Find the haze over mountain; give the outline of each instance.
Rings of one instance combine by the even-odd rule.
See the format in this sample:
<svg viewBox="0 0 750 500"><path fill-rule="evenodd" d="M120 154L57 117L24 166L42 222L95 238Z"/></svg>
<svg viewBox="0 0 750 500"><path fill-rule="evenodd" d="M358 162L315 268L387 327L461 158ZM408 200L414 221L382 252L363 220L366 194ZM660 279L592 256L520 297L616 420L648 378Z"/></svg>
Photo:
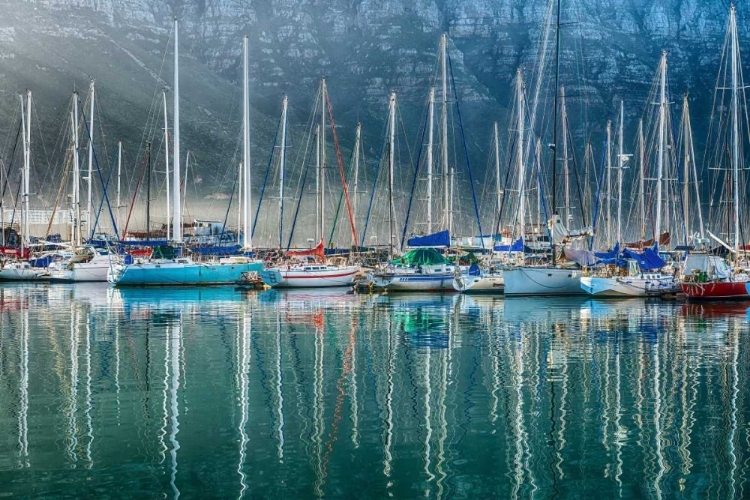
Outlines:
<svg viewBox="0 0 750 500"><path fill-rule="evenodd" d="M194 165L201 194L228 194L239 156L241 116L241 37L247 33L250 39L253 166L260 173L266 165L280 109L281 94L289 94L290 122L298 137L307 121L320 77L326 75L342 146L351 147L355 122L362 120L367 154L373 158L379 151L390 89L396 90L410 139L415 144L430 80L436 72L436 55L441 32L449 33L449 47L475 172L481 179L489 151L492 120L498 120L505 132L512 98L512 79L520 66L530 80L539 62L541 41L549 3L512 0L3 0L0 24L0 130L6 159L16 133L19 93L28 87L35 95L34 135L44 139L34 150L38 192L55 193L68 138L63 137L73 87L86 94L90 78L96 80L99 128L105 141L98 145L100 163L112 162L117 139L124 141L126 161L131 171L141 160L147 138L159 147L161 89L172 84L172 18L179 18L181 47L182 145L195 154ZM621 99L626 101L626 127L632 138L638 117L648 105L646 99L662 49L669 52L669 78L673 101L689 89L697 144L704 133L730 6L727 0L563 0L561 43L561 81L567 88L572 126L581 150L586 136L599 148L607 119L614 119ZM744 50L750 15L742 4L737 11ZM550 77L543 86L547 109L551 106Z"/></svg>

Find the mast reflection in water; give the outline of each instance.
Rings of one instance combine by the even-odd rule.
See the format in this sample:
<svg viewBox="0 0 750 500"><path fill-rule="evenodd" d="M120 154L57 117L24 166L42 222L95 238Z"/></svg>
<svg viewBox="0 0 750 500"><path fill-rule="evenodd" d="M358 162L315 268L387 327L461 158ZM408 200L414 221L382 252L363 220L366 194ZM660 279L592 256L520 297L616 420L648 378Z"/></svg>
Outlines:
<svg viewBox="0 0 750 500"><path fill-rule="evenodd" d="M748 436L748 304L689 304L634 301L615 302L563 299L472 298L464 296L353 296L342 291L249 293L227 289L114 290L100 285L6 286L0 287L0 424L6 438L0 441L0 492L19 497L189 497L254 498L362 497L497 498L592 496L635 498L704 497L739 498L747 496L750 452Z"/></svg>

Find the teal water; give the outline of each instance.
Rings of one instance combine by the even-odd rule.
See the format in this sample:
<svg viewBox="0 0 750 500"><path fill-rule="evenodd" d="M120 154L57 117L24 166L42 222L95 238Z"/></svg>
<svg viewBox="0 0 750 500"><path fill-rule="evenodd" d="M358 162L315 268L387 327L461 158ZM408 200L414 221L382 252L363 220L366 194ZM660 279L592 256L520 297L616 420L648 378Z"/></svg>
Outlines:
<svg viewBox="0 0 750 500"><path fill-rule="evenodd" d="M342 292L243 292L230 289L132 290L80 285L0 286L0 498L558 498L741 498L750 496L750 403L748 399L748 304L693 305L667 302L478 298L455 296L352 296Z"/></svg>

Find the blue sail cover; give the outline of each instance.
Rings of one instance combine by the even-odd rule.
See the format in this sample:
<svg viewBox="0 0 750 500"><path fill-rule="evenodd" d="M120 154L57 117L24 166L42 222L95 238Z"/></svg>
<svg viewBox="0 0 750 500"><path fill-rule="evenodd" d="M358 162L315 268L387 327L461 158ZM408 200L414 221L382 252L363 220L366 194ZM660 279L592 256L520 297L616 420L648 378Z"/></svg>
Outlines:
<svg viewBox="0 0 750 500"><path fill-rule="evenodd" d="M494 252L522 252L524 249L524 245L523 240L524 239L520 238L510 245L494 245Z"/></svg>
<svg viewBox="0 0 750 500"><path fill-rule="evenodd" d="M632 259L636 261L641 269L645 271L660 269L666 266L666 262L660 257L657 251L651 248L646 248L641 254L628 249L623 250L623 256L626 258Z"/></svg>
<svg viewBox="0 0 750 500"><path fill-rule="evenodd" d="M448 230L444 230L433 234L422 236L416 236L408 239L407 244L410 247L450 247L450 235Z"/></svg>
<svg viewBox="0 0 750 500"><path fill-rule="evenodd" d="M594 255L599 259L605 260L612 259L616 259L620 252L619 247L619 241L612 250L608 252L594 252Z"/></svg>

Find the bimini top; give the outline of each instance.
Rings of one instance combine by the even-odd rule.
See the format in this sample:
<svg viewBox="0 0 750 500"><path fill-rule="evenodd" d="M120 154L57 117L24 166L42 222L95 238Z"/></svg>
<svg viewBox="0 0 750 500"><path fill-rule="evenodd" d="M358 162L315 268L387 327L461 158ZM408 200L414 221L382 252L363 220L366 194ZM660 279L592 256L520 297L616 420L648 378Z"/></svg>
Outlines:
<svg viewBox="0 0 750 500"><path fill-rule="evenodd" d="M391 260L391 264L409 266L432 265L441 265L450 263L447 259L433 248L419 248L410 251L400 257Z"/></svg>

